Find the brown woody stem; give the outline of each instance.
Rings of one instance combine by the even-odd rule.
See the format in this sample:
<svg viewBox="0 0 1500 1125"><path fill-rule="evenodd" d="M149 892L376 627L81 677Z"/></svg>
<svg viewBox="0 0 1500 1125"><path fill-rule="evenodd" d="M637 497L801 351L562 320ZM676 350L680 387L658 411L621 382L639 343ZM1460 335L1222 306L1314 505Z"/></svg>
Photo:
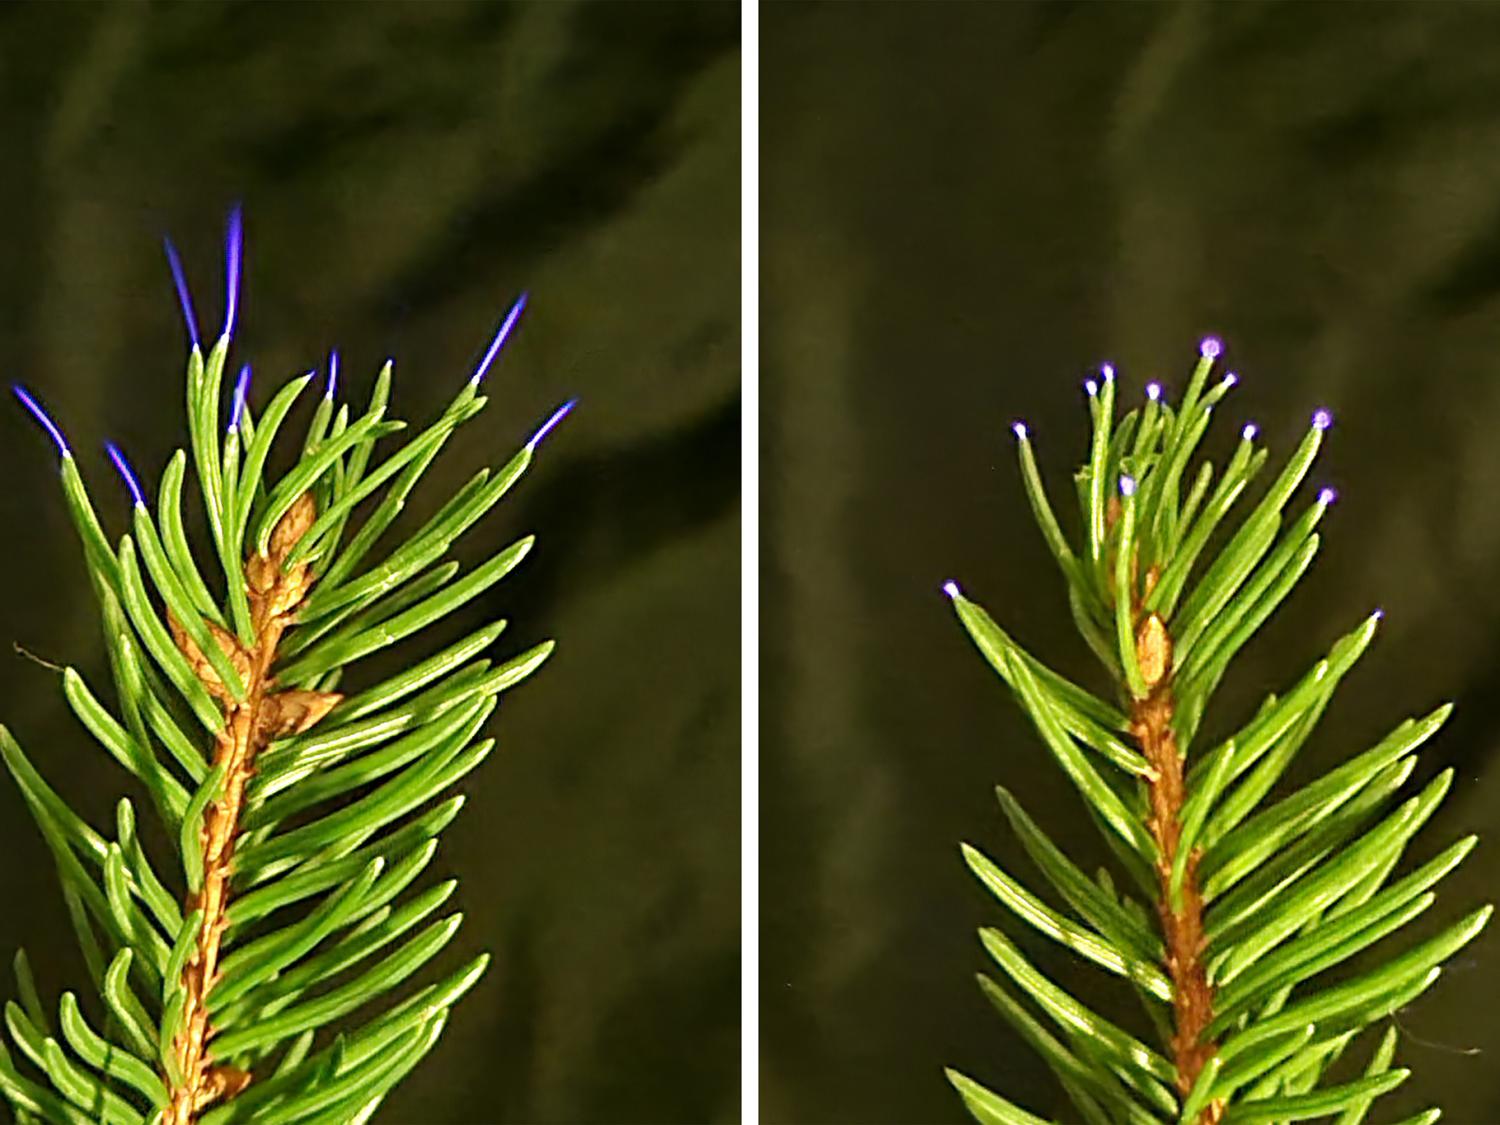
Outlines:
<svg viewBox="0 0 1500 1125"><path fill-rule="evenodd" d="M1161 892L1157 905L1166 947L1166 967L1174 989L1174 1032L1171 1044L1180 1096L1186 1099L1206 1062L1217 1053L1217 1044L1202 1037L1213 1016L1213 990L1206 976L1202 897L1196 879L1197 849L1187 858L1178 907L1174 908L1170 886L1172 867L1179 848L1181 812L1186 799L1183 764L1172 725L1174 702L1171 677L1171 640L1160 618L1153 614L1140 621L1135 646L1150 694L1132 703L1131 730L1154 773L1149 785L1151 810L1148 826L1158 847L1157 873ZM1224 1102L1215 1100L1199 1116L1199 1125L1218 1125L1225 1113Z"/></svg>
<svg viewBox="0 0 1500 1125"><path fill-rule="evenodd" d="M278 524L267 556L251 557L245 565L254 644L247 648L228 632L210 625L214 637L235 665L245 690L244 700L236 700L177 621L170 621L178 644L209 691L223 703L225 723L214 750L214 765L224 767L220 792L206 809L201 834L202 888L187 898L185 914L204 913L195 948L180 976L184 999L181 1029L173 1042L173 1070L181 1079L168 1076L169 1103L163 1115L164 1125L190 1125L204 1108L245 1088L252 1081L249 1072L209 1060L209 1043L215 1031L209 1021L208 996L220 977L218 968L234 871L234 848L247 789L258 753L272 740L308 728L341 698L333 693L277 692L271 671L281 639L311 584L311 573L304 564L282 569L287 555L317 515L311 495L306 493Z"/></svg>

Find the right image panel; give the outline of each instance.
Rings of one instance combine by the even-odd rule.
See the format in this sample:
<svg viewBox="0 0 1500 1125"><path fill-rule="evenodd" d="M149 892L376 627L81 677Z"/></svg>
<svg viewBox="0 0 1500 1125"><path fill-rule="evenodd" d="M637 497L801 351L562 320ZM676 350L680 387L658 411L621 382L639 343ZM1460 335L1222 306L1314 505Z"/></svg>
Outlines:
<svg viewBox="0 0 1500 1125"><path fill-rule="evenodd" d="M774 1125L1084 1122L1125 1123L1500 1121L1493 997L1500 982L1490 921L1500 830L1500 251L1500 9L1465 4L779 4L762 8L761 1106Z"/></svg>

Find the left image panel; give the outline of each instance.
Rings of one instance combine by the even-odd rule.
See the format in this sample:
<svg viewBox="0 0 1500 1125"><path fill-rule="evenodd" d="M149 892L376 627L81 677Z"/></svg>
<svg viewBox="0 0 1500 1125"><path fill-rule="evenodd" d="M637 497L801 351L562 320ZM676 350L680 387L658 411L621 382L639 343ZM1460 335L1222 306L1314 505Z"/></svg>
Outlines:
<svg viewBox="0 0 1500 1125"><path fill-rule="evenodd" d="M9 388L0 415L0 847L1 1099L15 1121L131 1125L734 1122L739 1120L740 9L734 3L455 3L9 6L0 17L0 89L8 171L0 180L0 369Z"/></svg>

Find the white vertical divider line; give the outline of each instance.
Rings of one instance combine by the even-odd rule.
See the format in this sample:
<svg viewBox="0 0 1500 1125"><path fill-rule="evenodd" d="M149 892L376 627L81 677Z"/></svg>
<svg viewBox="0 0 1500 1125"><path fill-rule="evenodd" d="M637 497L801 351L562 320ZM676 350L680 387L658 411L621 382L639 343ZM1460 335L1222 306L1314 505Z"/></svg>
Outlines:
<svg viewBox="0 0 1500 1125"><path fill-rule="evenodd" d="M742 0L741 81L741 412L741 730L741 1123L756 1125L760 1122L759 923L759 437L759 0Z"/></svg>

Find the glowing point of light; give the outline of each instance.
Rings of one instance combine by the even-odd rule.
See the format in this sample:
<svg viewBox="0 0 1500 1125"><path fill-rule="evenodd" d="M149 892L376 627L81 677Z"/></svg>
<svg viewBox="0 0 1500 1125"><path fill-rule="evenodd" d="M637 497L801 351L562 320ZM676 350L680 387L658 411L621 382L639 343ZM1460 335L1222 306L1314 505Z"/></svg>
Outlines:
<svg viewBox="0 0 1500 1125"><path fill-rule="evenodd" d="M1217 359L1223 352L1223 342L1216 337L1209 336L1202 340L1200 344L1200 355L1205 359Z"/></svg>
<svg viewBox="0 0 1500 1125"><path fill-rule="evenodd" d="M951 599L957 599L960 595L960 589L958 585L955 581L949 580L943 584L942 589L945 594Z"/></svg>
<svg viewBox="0 0 1500 1125"><path fill-rule="evenodd" d="M1085 380L1084 387L1087 393L1091 397L1097 396L1098 391L1098 385L1094 379Z"/></svg>
<svg viewBox="0 0 1500 1125"><path fill-rule="evenodd" d="M144 497L139 483L134 473L119 447L112 442L106 442L105 448L111 460L127 486L135 506L140 507L145 507Z"/></svg>
<svg viewBox="0 0 1500 1125"><path fill-rule="evenodd" d="M1250 441L1254 439L1258 433L1258 427L1254 422L1245 424L1242 430L1242 439L1246 441Z"/></svg>
<svg viewBox="0 0 1500 1125"><path fill-rule="evenodd" d="M164 237L163 244L191 343L194 348L201 348L196 316L180 259L175 247L169 238Z"/></svg>
<svg viewBox="0 0 1500 1125"><path fill-rule="evenodd" d="M1145 391L1148 399L1153 402L1158 401L1163 391L1160 384L1156 382L1152 382L1146 386Z"/></svg>
<svg viewBox="0 0 1500 1125"><path fill-rule="evenodd" d="M14 384L12 388L13 392L22 404L49 435L57 447L60 454L65 457L72 455L66 440L61 431L35 398L20 384Z"/></svg>
<svg viewBox="0 0 1500 1125"><path fill-rule="evenodd" d="M237 311L243 250L243 233L242 206L236 205L231 212L227 223L226 236L226 309L223 333L226 337L232 333Z"/></svg>
<svg viewBox="0 0 1500 1125"><path fill-rule="evenodd" d="M1337 491L1331 487L1324 487L1318 494L1318 503L1326 507L1333 504L1337 499Z"/></svg>
<svg viewBox="0 0 1500 1125"><path fill-rule="evenodd" d="M1226 375L1222 382L1225 387L1233 387L1239 382L1238 377L1235 373L1231 372L1226 374Z"/></svg>
<svg viewBox="0 0 1500 1125"><path fill-rule="evenodd" d="M1319 409L1312 417L1311 423L1313 428L1321 431L1326 430L1332 425L1332 417L1330 412L1325 409Z"/></svg>
<svg viewBox="0 0 1500 1125"><path fill-rule="evenodd" d="M330 351L329 370L325 390L325 398L332 400L336 393L338 380L339 356L337 350Z"/></svg>
<svg viewBox="0 0 1500 1125"><path fill-rule="evenodd" d="M529 299L529 295L523 292L509 309L490 345L471 378L471 382L477 385L484 377L489 367L513 331Z"/></svg>
<svg viewBox="0 0 1500 1125"><path fill-rule="evenodd" d="M527 443L526 449L534 451L547 434L576 406L578 399L574 398L569 400L556 410L541 426Z"/></svg>
<svg viewBox="0 0 1500 1125"><path fill-rule="evenodd" d="M1115 375L1115 369L1111 364L1106 363L1102 365L1101 373L1102 377L1105 381L1110 381L1114 379Z"/></svg>
<svg viewBox="0 0 1500 1125"><path fill-rule="evenodd" d="M1017 439L1024 442L1028 439L1029 430L1026 424L1022 421L1017 421L1012 424L1012 429Z"/></svg>
<svg viewBox="0 0 1500 1125"><path fill-rule="evenodd" d="M251 365L247 363L240 368L234 391L229 424L229 430L237 430L246 404L246 400L251 374Z"/></svg>
<svg viewBox="0 0 1500 1125"><path fill-rule="evenodd" d="M1385 612L1383 608L1378 608L1373 612L1372 616L1374 620L1382 620L1385 615Z"/></svg>
<svg viewBox="0 0 1500 1125"><path fill-rule="evenodd" d="M1121 494L1127 497L1133 496L1136 492L1137 484L1136 480L1132 476L1126 475L1122 475L1119 480L1119 487Z"/></svg>

